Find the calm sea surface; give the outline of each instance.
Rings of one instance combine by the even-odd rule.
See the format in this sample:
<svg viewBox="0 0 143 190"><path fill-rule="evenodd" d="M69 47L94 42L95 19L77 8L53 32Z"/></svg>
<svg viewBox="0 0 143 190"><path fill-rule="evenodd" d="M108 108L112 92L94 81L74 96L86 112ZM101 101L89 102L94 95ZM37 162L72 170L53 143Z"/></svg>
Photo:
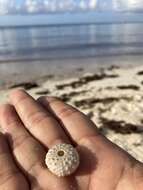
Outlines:
<svg viewBox="0 0 143 190"><path fill-rule="evenodd" d="M28 60L34 61L37 60L62 59L67 58L90 57L112 56L133 55L143 55L143 24L139 24L117 24L79 25L58 26L36 27L30 27L0 29L0 62L15 61L22 62Z"/></svg>

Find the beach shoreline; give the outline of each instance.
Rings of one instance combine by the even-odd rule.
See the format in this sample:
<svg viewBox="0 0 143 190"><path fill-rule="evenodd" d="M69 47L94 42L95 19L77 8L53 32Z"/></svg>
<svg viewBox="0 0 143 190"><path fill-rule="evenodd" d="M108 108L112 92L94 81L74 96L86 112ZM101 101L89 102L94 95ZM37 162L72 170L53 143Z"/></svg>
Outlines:
<svg viewBox="0 0 143 190"><path fill-rule="evenodd" d="M94 58L96 57L86 58L64 59L56 60L34 61L30 61L24 62L26 61L18 62L20 61L14 62L6 62L0 63L0 90L9 88L11 86L15 85L19 83L31 82L35 82L40 83L45 81L49 79L56 80L60 80L74 78L79 77L87 73L94 73L99 72L102 70L117 68L123 68L125 69L138 67L138 66L142 65L142 56L129 56L125 55L127 56L100 57Z"/></svg>

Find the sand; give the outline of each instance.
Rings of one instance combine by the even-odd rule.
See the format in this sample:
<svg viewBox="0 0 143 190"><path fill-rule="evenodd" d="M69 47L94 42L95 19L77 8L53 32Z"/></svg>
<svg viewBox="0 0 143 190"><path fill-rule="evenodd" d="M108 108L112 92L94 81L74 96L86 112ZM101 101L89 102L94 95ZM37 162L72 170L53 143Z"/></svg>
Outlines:
<svg viewBox="0 0 143 190"><path fill-rule="evenodd" d="M13 89L21 87L27 90L30 94L36 98L42 95L55 96L59 97L66 102L70 103L71 105L75 106L86 114L94 121L101 132L105 135L112 141L127 151L137 159L140 161L143 161L143 66L139 66L128 68L122 68L115 66L113 66L105 69L101 69L96 72L84 73L81 72L81 74L70 78L53 79L53 77L48 76L43 79L35 81L25 82L20 83L16 82L7 86L1 90L0 95L0 103L6 102L8 93Z"/></svg>

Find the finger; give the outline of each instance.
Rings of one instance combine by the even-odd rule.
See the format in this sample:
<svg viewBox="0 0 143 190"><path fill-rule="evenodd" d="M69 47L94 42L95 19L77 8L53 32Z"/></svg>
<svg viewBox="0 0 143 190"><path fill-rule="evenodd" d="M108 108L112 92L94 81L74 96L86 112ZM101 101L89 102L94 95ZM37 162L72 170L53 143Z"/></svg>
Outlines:
<svg viewBox="0 0 143 190"><path fill-rule="evenodd" d="M0 189L9 190L9 189L13 190L17 189L23 189L23 190L27 189L28 190L28 184L25 178L18 168L17 168L16 164L15 164L11 154L6 140L4 136L0 132ZM22 188L21 188L21 184L23 185Z"/></svg>
<svg viewBox="0 0 143 190"><path fill-rule="evenodd" d="M53 175L47 169L44 162L46 153L41 145L35 139L31 137L25 129L15 112L14 108L10 105L2 105L0 109L0 124L5 132L8 134L9 139L10 145L13 151L13 153L18 164L28 177L31 185L31 189L54 189L58 187L56 186L61 186L63 190L68 189L68 188L72 183L70 179L65 180L65 179L66 178L60 179ZM26 190L29 188L22 189L21 187L16 189L18 189L24 190ZM11 189L12 190L10 187L9 189L5 189L7 190ZM56 185L55 183L56 180Z"/></svg>
<svg viewBox="0 0 143 190"><path fill-rule="evenodd" d="M44 109L39 103L35 101L32 97L22 90L17 90L13 92L12 91L10 98L12 103L15 107L16 110L19 115L25 126L39 141L45 145L45 146L50 147L57 143L62 142L69 142L69 141L64 131L56 120L52 115L52 114Z"/></svg>
<svg viewBox="0 0 143 190"><path fill-rule="evenodd" d="M43 146L27 132L20 120L13 106L12 106L8 104L6 105L2 105L0 108L0 124L3 130L4 130L8 137L9 143L10 141L10 146L12 150L16 160L20 167L27 174L29 174L33 176L38 176L40 171L44 168L44 161L46 153Z"/></svg>
<svg viewBox="0 0 143 190"><path fill-rule="evenodd" d="M52 97L41 97L39 100L43 106L49 110L54 113L57 118L60 119L66 129L74 141L78 143L84 138L95 136L99 136L99 134L98 130L91 120L90 120L82 113L73 107L67 104L63 103L60 99Z"/></svg>

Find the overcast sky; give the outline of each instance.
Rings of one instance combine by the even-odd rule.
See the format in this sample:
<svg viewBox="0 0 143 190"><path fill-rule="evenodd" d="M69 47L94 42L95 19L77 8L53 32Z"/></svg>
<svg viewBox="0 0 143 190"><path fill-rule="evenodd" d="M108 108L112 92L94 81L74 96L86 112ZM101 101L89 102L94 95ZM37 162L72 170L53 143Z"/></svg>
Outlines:
<svg viewBox="0 0 143 190"><path fill-rule="evenodd" d="M87 10L91 9L96 10L130 10L128 11L140 10L140 12L143 8L143 0L0 0L0 13L1 15L6 14L12 14L10 13L17 14L24 13L28 14L35 13L43 13L62 11L82 10Z"/></svg>

